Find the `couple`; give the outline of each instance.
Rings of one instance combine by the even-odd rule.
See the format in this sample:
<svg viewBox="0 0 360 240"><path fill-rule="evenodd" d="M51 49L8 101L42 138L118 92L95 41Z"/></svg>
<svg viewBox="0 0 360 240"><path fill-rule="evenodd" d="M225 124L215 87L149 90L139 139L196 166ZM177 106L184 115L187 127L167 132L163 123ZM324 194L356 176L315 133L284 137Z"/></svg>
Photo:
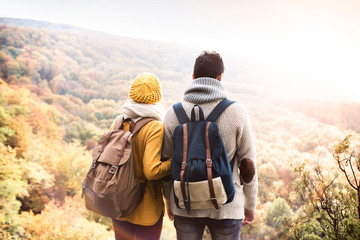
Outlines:
<svg viewBox="0 0 360 240"><path fill-rule="evenodd" d="M167 212L170 220L174 220L174 225L176 229L177 239L183 240L201 240L206 225L209 229L213 239L240 239L240 232L242 224L251 224L254 220L254 216L257 194L257 180L254 143L248 116L244 107L238 103L233 104L227 108L217 120L221 137L229 159L234 159L233 181L235 186L235 196L233 201L217 209L193 210L188 214L185 209L180 209L175 205L171 185L164 180L170 173L170 165L173 146L172 133L179 122L172 107L169 108L165 114L162 106L159 102L162 96L161 84L158 78L150 73L144 73L139 75L134 79L129 92L130 101L124 104L122 111L125 116L136 121L145 117L152 117L160 120L150 122L135 135L133 141L133 156L136 174L140 181L147 181L145 195L139 206L128 216L112 220L116 239L138 239L145 240L160 239L163 219L164 205L160 179L162 179ZM224 66L221 56L215 52L203 52L195 61L193 73L193 80L185 90L185 94L181 102L188 116L194 104L200 105L206 117L221 100L227 97L224 86L221 82L224 70Z"/></svg>

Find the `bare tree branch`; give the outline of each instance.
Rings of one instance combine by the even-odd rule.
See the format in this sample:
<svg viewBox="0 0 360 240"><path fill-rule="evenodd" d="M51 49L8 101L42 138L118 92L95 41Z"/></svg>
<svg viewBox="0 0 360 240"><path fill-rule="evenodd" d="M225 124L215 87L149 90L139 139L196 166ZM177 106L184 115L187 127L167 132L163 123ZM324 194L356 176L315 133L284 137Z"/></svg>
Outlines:
<svg viewBox="0 0 360 240"><path fill-rule="evenodd" d="M356 176L355 172L352 165L352 161L351 161L353 157L354 153L354 151L352 151L351 156L350 154L349 161L350 167L352 171L355 181L356 185L357 188L355 189L358 190L359 188L359 187Z"/></svg>

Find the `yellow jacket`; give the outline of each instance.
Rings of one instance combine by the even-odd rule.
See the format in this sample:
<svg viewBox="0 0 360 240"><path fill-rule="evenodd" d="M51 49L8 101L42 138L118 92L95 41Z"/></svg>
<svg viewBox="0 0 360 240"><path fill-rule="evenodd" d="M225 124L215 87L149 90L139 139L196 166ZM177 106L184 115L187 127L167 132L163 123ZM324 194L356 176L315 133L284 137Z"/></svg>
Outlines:
<svg viewBox="0 0 360 240"><path fill-rule="evenodd" d="M152 121L147 124L137 133L133 137L132 153L135 166L135 175L141 182L145 182L147 180L145 192L142 202L138 206L130 215L117 219L139 225L148 226L154 225L159 219L164 210L164 205L161 187L159 179L170 174L170 160L162 162L161 159L161 153L164 131L164 127L162 123L158 121ZM128 130L130 126L128 122L124 122L124 129ZM114 122L110 129L112 131L114 127Z"/></svg>

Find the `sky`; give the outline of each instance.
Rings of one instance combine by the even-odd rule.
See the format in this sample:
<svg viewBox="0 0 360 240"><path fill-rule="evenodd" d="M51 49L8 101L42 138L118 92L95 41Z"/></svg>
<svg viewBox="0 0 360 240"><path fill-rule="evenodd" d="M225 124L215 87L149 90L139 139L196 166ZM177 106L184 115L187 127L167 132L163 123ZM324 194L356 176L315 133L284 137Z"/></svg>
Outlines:
<svg viewBox="0 0 360 240"><path fill-rule="evenodd" d="M190 45L194 46L202 50L213 50L248 56L265 62L276 72L281 73L283 78L290 77L296 74L307 77L309 84L314 80L322 84L328 84L330 88L342 88L342 94L360 100L360 1L356 0L201 0L63 0L0 0L0 17L8 17L33 19L72 25L98 31L124 36Z"/></svg>

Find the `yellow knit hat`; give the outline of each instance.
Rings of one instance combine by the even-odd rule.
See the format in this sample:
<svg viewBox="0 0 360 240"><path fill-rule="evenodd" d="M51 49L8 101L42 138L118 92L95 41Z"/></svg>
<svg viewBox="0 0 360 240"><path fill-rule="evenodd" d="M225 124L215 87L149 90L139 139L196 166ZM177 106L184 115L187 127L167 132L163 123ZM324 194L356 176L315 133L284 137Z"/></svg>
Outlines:
<svg viewBox="0 0 360 240"><path fill-rule="evenodd" d="M137 76L136 76L131 85L129 93L129 97L136 102L149 104L153 104L156 103L160 101L162 97L162 89L160 81L158 77L151 73L142 73Z"/></svg>

